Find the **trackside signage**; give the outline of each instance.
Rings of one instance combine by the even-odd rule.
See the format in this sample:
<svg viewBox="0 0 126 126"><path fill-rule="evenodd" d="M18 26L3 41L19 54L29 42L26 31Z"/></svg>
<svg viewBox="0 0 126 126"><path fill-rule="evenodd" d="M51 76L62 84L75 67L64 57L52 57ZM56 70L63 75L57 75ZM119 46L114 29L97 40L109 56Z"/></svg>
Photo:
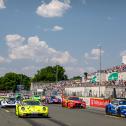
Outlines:
<svg viewBox="0 0 126 126"><path fill-rule="evenodd" d="M90 106L94 107L98 107L105 108L105 107L110 101L111 100L102 99L94 98L90 98Z"/></svg>
<svg viewBox="0 0 126 126"><path fill-rule="evenodd" d="M90 98L82 97L79 98L86 102L86 105L89 106L90 106Z"/></svg>

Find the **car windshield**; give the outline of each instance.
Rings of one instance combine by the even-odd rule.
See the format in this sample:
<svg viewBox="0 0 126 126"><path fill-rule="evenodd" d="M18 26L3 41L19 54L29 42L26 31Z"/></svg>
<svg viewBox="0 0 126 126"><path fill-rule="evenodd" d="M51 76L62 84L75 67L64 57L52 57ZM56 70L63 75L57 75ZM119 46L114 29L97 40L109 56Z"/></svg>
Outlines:
<svg viewBox="0 0 126 126"><path fill-rule="evenodd" d="M39 98L39 96L35 96L33 97Z"/></svg>
<svg viewBox="0 0 126 126"><path fill-rule="evenodd" d="M126 105L126 100L125 101L121 101L120 100L119 105Z"/></svg>
<svg viewBox="0 0 126 126"><path fill-rule="evenodd" d="M53 99L57 98L55 96L51 96L52 100Z"/></svg>
<svg viewBox="0 0 126 126"><path fill-rule="evenodd" d="M7 98L7 101L15 101L15 98Z"/></svg>
<svg viewBox="0 0 126 126"><path fill-rule="evenodd" d="M40 105L40 102L38 101L24 101L23 104L26 105Z"/></svg>
<svg viewBox="0 0 126 126"><path fill-rule="evenodd" d="M73 100L78 101L81 100L77 97L69 97L68 100Z"/></svg>

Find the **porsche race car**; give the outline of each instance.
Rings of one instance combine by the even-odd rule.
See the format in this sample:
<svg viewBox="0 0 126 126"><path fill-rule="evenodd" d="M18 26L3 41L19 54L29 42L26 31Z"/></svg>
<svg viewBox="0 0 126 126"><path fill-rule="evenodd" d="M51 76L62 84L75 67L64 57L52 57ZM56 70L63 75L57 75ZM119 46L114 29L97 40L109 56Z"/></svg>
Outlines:
<svg viewBox="0 0 126 126"><path fill-rule="evenodd" d="M38 95L34 95L33 94L32 99L41 101L41 97Z"/></svg>
<svg viewBox="0 0 126 126"><path fill-rule="evenodd" d="M85 109L86 108L86 104L84 100L83 102L79 97L74 96L70 96L66 98L63 98L62 103L62 107L73 108L84 108Z"/></svg>
<svg viewBox="0 0 126 126"><path fill-rule="evenodd" d="M55 96L49 96L51 97L47 97L46 100L48 104L54 104L52 103L56 104L60 104L61 103L61 99L59 97Z"/></svg>
<svg viewBox="0 0 126 126"><path fill-rule="evenodd" d="M41 104L42 103L38 100L27 99L25 100L24 100L19 104L16 105L16 110L15 111L17 116L19 117L34 116L39 116L48 117L48 107Z"/></svg>
<svg viewBox="0 0 126 126"><path fill-rule="evenodd" d="M119 117L123 115L124 116L126 117L126 99L116 99L112 101L110 102L112 103L107 104L105 109L105 113L108 115L115 115L119 116Z"/></svg>
<svg viewBox="0 0 126 126"><path fill-rule="evenodd" d="M13 97L9 97L7 98L3 98L5 99L1 100L1 105L2 109L4 107L15 107L17 103L21 102L20 101Z"/></svg>

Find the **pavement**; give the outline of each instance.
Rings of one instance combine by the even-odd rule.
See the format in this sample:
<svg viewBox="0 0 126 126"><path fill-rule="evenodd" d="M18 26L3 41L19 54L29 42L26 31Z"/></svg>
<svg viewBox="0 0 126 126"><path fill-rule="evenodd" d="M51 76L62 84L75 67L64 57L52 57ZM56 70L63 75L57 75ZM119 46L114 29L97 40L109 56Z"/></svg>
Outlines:
<svg viewBox="0 0 126 126"><path fill-rule="evenodd" d="M92 109L100 111L105 111L105 108L96 107L88 106L87 105L87 109Z"/></svg>
<svg viewBox="0 0 126 126"><path fill-rule="evenodd" d="M18 118L15 114L15 109L13 108L4 108L6 109L0 108L0 126L85 126L83 125L88 126L113 126L111 125L118 126L125 126L126 124L126 118L121 118L114 116L106 116L104 110L105 109L93 108L95 107L90 107L86 109L74 109L62 108L61 105L56 105L50 104L52 105L48 105L49 109L49 118Z"/></svg>

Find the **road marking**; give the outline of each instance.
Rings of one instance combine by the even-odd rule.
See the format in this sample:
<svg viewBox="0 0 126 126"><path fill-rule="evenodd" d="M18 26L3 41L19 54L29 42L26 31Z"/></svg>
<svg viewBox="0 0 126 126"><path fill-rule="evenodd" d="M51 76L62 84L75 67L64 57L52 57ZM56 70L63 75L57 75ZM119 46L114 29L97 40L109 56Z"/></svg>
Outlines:
<svg viewBox="0 0 126 126"><path fill-rule="evenodd" d="M5 109L5 110L8 114L10 111Z"/></svg>
<svg viewBox="0 0 126 126"><path fill-rule="evenodd" d="M105 116L118 119L122 119L122 117L113 116L109 115L105 115Z"/></svg>

